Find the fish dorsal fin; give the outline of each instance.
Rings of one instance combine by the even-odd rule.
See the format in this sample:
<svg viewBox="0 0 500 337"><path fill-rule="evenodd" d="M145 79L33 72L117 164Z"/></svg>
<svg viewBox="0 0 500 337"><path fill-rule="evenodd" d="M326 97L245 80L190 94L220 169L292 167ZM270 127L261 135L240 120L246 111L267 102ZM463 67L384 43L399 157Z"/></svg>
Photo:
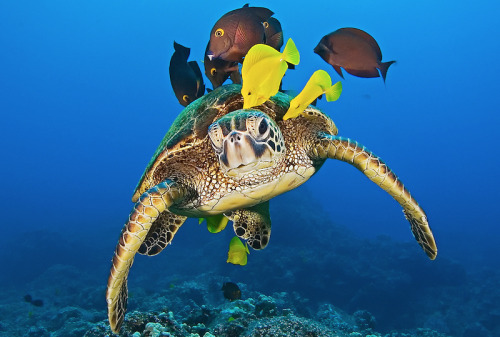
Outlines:
<svg viewBox="0 0 500 337"><path fill-rule="evenodd" d="M176 52L183 56L187 60L190 54L190 48L188 48L179 44L174 41L174 48L175 52Z"/></svg>
<svg viewBox="0 0 500 337"><path fill-rule="evenodd" d="M251 10L251 13L259 18L262 22L268 20L274 13L274 12L264 7L243 7L247 10Z"/></svg>
<svg viewBox="0 0 500 337"><path fill-rule="evenodd" d="M285 47L283 51L282 56L285 61L294 65L298 65L300 61L300 55L297 48L295 44L291 38L289 38Z"/></svg>
<svg viewBox="0 0 500 337"><path fill-rule="evenodd" d="M309 83L310 82L317 85L322 89L325 90L331 86L332 84L331 78L330 76L326 71L322 70L318 70L313 73L313 74L308 82Z"/></svg>
<svg viewBox="0 0 500 337"><path fill-rule="evenodd" d="M325 93L328 101L333 101L338 99L342 90L342 84L339 82L332 86L331 76L324 70L316 70L310 78L301 92L294 98L290 102L289 108L283 118L285 120L299 116L304 111L308 105L313 103L317 98L319 96Z"/></svg>
<svg viewBox="0 0 500 337"><path fill-rule="evenodd" d="M335 101L339 98L342 91L342 86L341 82L338 82L334 85L332 85L332 81L330 75L326 71L322 70L318 70L314 72L309 81L315 84L320 87L325 95L328 102Z"/></svg>
<svg viewBox="0 0 500 337"><path fill-rule="evenodd" d="M245 58L243 62L242 69L242 75L244 76L247 72L250 69L257 63L263 59L270 57L278 57L280 53L276 50L270 46L262 44L258 44L251 47Z"/></svg>

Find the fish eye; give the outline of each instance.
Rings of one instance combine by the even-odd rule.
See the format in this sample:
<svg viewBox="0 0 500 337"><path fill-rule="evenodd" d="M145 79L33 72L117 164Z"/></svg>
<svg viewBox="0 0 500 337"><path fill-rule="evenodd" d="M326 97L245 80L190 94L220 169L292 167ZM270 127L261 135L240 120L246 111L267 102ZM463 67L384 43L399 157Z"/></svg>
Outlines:
<svg viewBox="0 0 500 337"><path fill-rule="evenodd" d="M263 22L264 28L268 28L269 27L269 23L267 22Z"/></svg>
<svg viewBox="0 0 500 337"><path fill-rule="evenodd" d="M215 36L218 37L222 37L224 34L224 30L221 28L217 29L215 32Z"/></svg>
<svg viewBox="0 0 500 337"><path fill-rule="evenodd" d="M216 74L216 68L211 68L210 72L212 76L215 76Z"/></svg>
<svg viewBox="0 0 500 337"><path fill-rule="evenodd" d="M268 129L269 126L267 121L265 120L267 119L262 119L259 124L258 130L261 135L265 134Z"/></svg>
<svg viewBox="0 0 500 337"><path fill-rule="evenodd" d="M189 96L187 95L183 95L182 98L183 101L188 102L189 98Z"/></svg>

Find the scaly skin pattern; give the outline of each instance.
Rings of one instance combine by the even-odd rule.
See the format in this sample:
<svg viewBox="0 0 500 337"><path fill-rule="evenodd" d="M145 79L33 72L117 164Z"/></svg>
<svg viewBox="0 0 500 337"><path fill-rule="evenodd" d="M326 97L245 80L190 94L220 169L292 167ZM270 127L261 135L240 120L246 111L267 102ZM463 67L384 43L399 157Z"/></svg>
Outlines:
<svg viewBox="0 0 500 337"><path fill-rule="evenodd" d="M113 258L107 292L108 315L112 331L118 332L124 319L127 299L127 277L136 253L155 255L164 249L171 241L186 217L206 217L222 213L234 216L236 234L255 243L255 249L261 249L268 243L271 231L271 224L267 209L262 211L261 204L278 195L293 189L305 182L321 167L328 158L344 161L353 165L400 203L417 241L431 259L436 258L437 248L424 212L398 178L381 159L356 142L346 138L337 137L338 130L332 120L318 109L310 106L296 118L282 120L290 104L291 97L280 93L262 105L252 108L263 112L276 123L282 135L286 151L270 166L255 170L241 170L242 174L228 175L220 161L208 134L209 126L223 116L242 108L243 99L240 93L241 85L227 85L217 89L189 105L178 117L156 151L137 187L133 197L135 205L124 227Z"/></svg>
<svg viewBox="0 0 500 337"><path fill-rule="evenodd" d="M233 226L235 234L242 239L247 241L249 246L256 250L264 249L269 242L271 231L271 221L269 211L269 202L265 202L252 207L235 211L228 215L229 219L233 221Z"/></svg>
<svg viewBox="0 0 500 337"><path fill-rule="evenodd" d="M135 255L139 249L147 235L154 221L173 204L175 200L182 199L184 194L182 190L176 188L174 182L165 182L154 187L143 194L135 205L133 211L130 213L129 218L123 229L112 261L112 265L108 281L106 297L108 308L108 316L111 328L114 332L118 332L121 325L124 319L127 301L127 277ZM176 233L174 232L171 237Z"/></svg>
<svg viewBox="0 0 500 337"><path fill-rule="evenodd" d="M359 170L371 180L392 196L403 208L404 213L407 219L410 223L412 232L419 245L420 245L431 260L435 259L437 255L437 247L425 213L400 180L389 168L382 160L357 142L346 138L329 135L330 134L320 133L317 146L313 150L312 155L321 158L326 158L337 159L351 164Z"/></svg>

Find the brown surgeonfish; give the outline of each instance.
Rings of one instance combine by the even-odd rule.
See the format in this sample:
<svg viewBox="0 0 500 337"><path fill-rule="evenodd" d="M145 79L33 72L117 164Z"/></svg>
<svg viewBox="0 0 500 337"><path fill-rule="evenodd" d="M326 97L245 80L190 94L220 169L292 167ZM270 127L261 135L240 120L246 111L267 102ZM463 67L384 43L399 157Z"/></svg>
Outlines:
<svg viewBox="0 0 500 337"><path fill-rule="evenodd" d="M250 7L246 6L229 12L222 16L215 24L211 31L210 36L209 49L206 55L211 59L216 58L220 58L226 61L239 62L241 63L243 58L251 47L256 44L265 43L265 28L263 23L267 21L274 13L269 9L262 7Z"/></svg>
<svg viewBox="0 0 500 337"><path fill-rule="evenodd" d="M265 44L269 45L279 51L283 45L284 41L282 28L280 22L276 18L272 17L263 23L265 30Z"/></svg>
<svg viewBox="0 0 500 337"><path fill-rule="evenodd" d="M221 289L225 298L231 301L241 299L241 291L237 284L236 284L232 282L225 282L222 287Z"/></svg>
<svg viewBox="0 0 500 337"><path fill-rule="evenodd" d="M382 76L385 82L388 67L396 61L382 62L382 54L379 46L373 37L367 33L359 29L353 28L342 28L324 36L313 51L320 56L335 69L338 74L343 78L341 67L347 72L352 75L365 78L370 78Z"/></svg>
<svg viewBox="0 0 500 337"><path fill-rule="evenodd" d="M210 59L207 54L209 49L209 45L208 44L205 53L204 62L205 74L212 84L213 88L214 89L222 85L230 76L234 83L241 84L241 76L239 73L238 62L226 61L219 58L214 58Z"/></svg>
<svg viewBox="0 0 500 337"><path fill-rule="evenodd" d="M169 68L170 81L175 94L180 104L186 106L198 98L204 95L205 87L201 71L196 61L187 61L190 53L190 49L179 44L174 41L174 47L175 51L171 58Z"/></svg>

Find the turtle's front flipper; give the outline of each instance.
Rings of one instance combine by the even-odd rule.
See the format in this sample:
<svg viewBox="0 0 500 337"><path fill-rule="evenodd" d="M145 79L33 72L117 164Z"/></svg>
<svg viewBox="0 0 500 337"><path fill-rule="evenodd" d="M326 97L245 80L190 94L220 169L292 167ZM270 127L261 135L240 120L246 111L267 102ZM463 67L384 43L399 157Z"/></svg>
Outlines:
<svg viewBox="0 0 500 337"><path fill-rule="evenodd" d="M141 196L134 206L128 220L123 229L112 260L112 265L108 282L106 296L108 307L108 317L112 331L118 334L125 315L127 300L127 277L135 255L140 248L148 234L153 224L172 204L180 202L187 194L184 188L174 182L167 180L150 189ZM173 236L176 230L171 233L170 240Z"/></svg>
<svg viewBox="0 0 500 337"><path fill-rule="evenodd" d="M351 164L357 168L370 179L391 195L403 208L406 217L410 223L412 232L418 243L424 250L430 259L435 259L437 255L437 247L425 213L398 178L381 159L372 153L363 146L355 141L349 139L331 135L320 132L317 145L312 149L312 156L321 159L329 158L341 160Z"/></svg>
<svg viewBox="0 0 500 337"><path fill-rule="evenodd" d="M234 231L237 236L247 241L249 246L257 250L265 248L268 244L271 232L271 221L269 211L269 201L267 201L249 208L234 211L228 216L233 222Z"/></svg>
<svg viewBox="0 0 500 337"><path fill-rule="evenodd" d="M159 215L152 225L148 233L138 251L141 254L151 256L159 254L173 238L177 231L187 218L187 217L165 211Z"/></svg>

